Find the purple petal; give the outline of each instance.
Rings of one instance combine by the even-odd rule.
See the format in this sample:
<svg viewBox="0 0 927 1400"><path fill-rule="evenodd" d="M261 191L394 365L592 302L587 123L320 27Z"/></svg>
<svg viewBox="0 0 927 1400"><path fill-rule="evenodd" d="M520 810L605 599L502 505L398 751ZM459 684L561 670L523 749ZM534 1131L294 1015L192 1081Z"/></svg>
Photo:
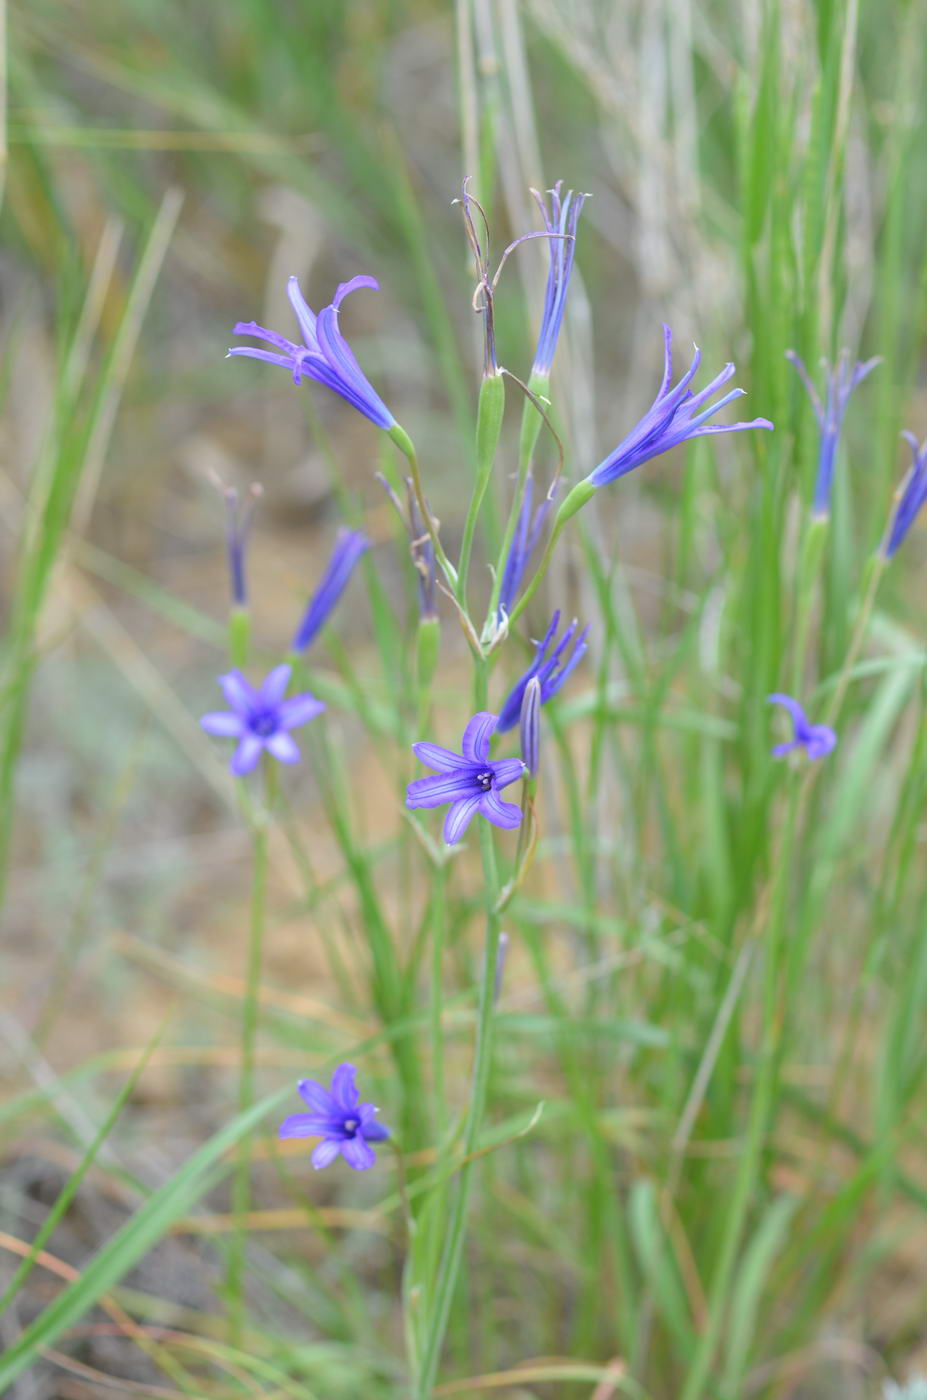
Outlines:
<svg viewBox="0 0 927 1400"><path fill-rule="evenodd" d="M230 347L226 353L226 358L237 356L256 359L281 366L288 369L292 369L294 365L294 355L284 355L251 347Z"/></svg>
<svg viewBox="0 0 927 1400"><path fill-rule="evenodd" d="M521 824L522 818L522 812L520 807L514 804L505 802L500 798L495 790L491 789L479 798L479 809L486 818L495 825L504 829L513 829Z"/></svg>
<svg viewBox="0 0 927 1400"><path fill-rule="evenodd" d="M378 426L388 431L393 425L395 420L366 378L338 326L338 310L333 305L322 309L317 319L317 332L320 349L336 380L332 386L360 411Z"/></svg>
<svg viewBox="0 0 927 1400"><path fill-rule="evenodd" d="M214 735L225 737L239 737L243 728L243 720L238 714L227 712L210 712L200 717L200 725L207 732Z"/></svg>
<svg viewBox="0 0 927 1400"><path fill-rule="evenodd" d="M326 1137L312 1152L310 1160L313 1167L317 1170L324 1168L334 1161L348 1143Z"/></svg>
<svg viewBox="0 0 927 1400"><path fill-rule="evenodd" d="M524 773L524 765L520 757L511 758L492 762L490 766L494 778L493 787L498 788L503 788L520 779Z"/></svg>
<svg viewBox="0 0 927 1400"><path fill-rule="evenodd" d="M357 275L347 281L338 285L332 304L335 309L339 308L343 299L353 291L362 288L379 290L379 282L370 275Z"/></svg>
<svg viewBox="0 0 927 1400"><path fill-rule="evenodd" d="M454 800L467 798L473 795L475 778L473 769L469 768L453 773L419 779L407 785L406 806L411 809L420 808L433 808Z"/></svg>
<svg viewBox="0 0 927 1400"><path fill-rule="evenodd" d="M230 762L230 771L237 776L243 776L252 771L259 761L264 744L262 739L249 732L243 736Z"/></svg>
<svg viewBox="0 0 927 1400"><path fill-rule="evenodd" d="M267 676L258 691L257 700L260 709L275 710L282 700L289 684L292 671L292 667L285 663L272 669Z"/></svg>
<svg viewBox="0 0 927 1400"><path fill-rule="evenodd" d="M285 356L290 359L299 352L299 347L280 334L262 326L253 322L238 322L234 327L234 334L250 336L261 339L275 346ZM248 352L252 347L237 347L235 353Z"/></svg>
<svg viewBox="0 0 927 1400"><path fill-rule="evenodd" d="M282 702L277 709L277 715L279 727L284 730L290 730L307 723L325 710L325 704L308 692L290 698Z"/></svg>
<svg viewBox="0 0 927 1400"><path fill-rule="evenodd" d="M241 715L248 716L254 707L257 699L256 692L244 676L239 670L235 669L220 676L218 682L227 702L232 710Z"/></svg>
<svg viewBox="0 0 927 1400"><path fill-rule="evenodd" d="M278 1136L282 1139L327 1136L339 1130L339 1123L324 1114L295 1114L287 1117L278 1129Z"/></svg>
<svg viewBox="0 0 927 1400"><path fill-rule="evenodd" d="M332 1096L326 1088L318 1081L307 1079L299 1082L297 1086L298 1091L304 1102L316 1113L332 1116L336 1114L337 1108Z"/></svg>
<svg viewBox="0 0 927 1400"><path fill-rule="evenodd" d="M491 737L498 723L498 716L487 712L478 712L469 722L462 737L462 752L465 759L472 763L481 764L488 760Z"/></svg>
<svg viewBox="0 0 927 1400"><path fill-rule="evenodd" d="M825 725L814 725L810 727L806 744L806 749L809 759L814 760L821 758L829 754L837 745L837 736L834 730Z"/></svg>
<svg viewBox="0 0 927 1400"><path fill-rule="evenodd" d="M439 773L448 773L463 769L469 770L470 765L462 756L430 742L418 742L412 745L413 752L426 766Z"/></svg>
<svg viewBox="0 0 927 1400"><path fill-rule="evenodd" d="M474 816L480 808L484 793L479 793L473 796L462 798L454 802L447 815L444 826L444 839L447 845L454 845L461 839Z"/></svg>
<svg viewBox="0 0 927 1400"><path fill-rule="evenodd" d="M345 1160L354 1170L361 1171L366 1170L374 1166L376 1161L376 1155L363 1136L359 1135L340 1144L340 1149Z"/></svg>
<svg viewBox="0 0 927 1400"><path fill-rule="evenodd" d="M799 741L795 738L794 740L776 745L771 751L772 756L778 758L786 755L799 747Z"/></svg>
<svg viewBox="0 0 927 1400"><path fill-rule="evenodd" d="M362 1124L360 1130L363 1137L369 1141L384 1141L390 1138L390 1131L386 1126L376 1121L371 1120Z"/></svg>
<svg viewBox="0 0 927 1400"><path fill-rule="evenodd" d="M359 1094L355 1084L356 1067L349 1063L343 1063L336 1068L332 1076L331 1094L339 1108L348 1111L355 1110L359 1102Z"/></svg>
<svg viewBox="0 0 927 1400"><path fill-rule="evenodd" d="M752 420L731 424L711 424L697 428L689 435L693 437L742 431L756 428L774 430L774 426L771 421L759 417Z"/></svg>
<svg viewBox="0 0 927 1400"><path fill-rule="evenodd" d="M270 754L280 762L286 764L295 764L299 762L301 756L299 747L289 734L281 730L264 740L264 746Z"/></svg>
<svg viewBox="0 0 927 1400"><path fill-rule="evenodd" d="M305 345L312 350L318 350L316 331L316 317L304 299L300 290L298 280L294 275L288 279L287 290L288 298L299 323Z"/></svg>
<svg viewBox="0 0 927 1400"><path fill-rule="evenodd" d="M773 693L767 696L767 702L779 705L786 709L792 717L797 732L807 725L805 713L799 702L794 698L782 693Z"/></svg>

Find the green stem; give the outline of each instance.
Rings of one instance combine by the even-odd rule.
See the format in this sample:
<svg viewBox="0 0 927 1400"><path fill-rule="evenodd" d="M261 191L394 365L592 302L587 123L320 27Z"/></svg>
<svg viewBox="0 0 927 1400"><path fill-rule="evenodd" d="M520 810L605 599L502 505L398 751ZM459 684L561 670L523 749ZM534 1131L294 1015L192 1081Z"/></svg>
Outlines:
<svg viewBox="0 0 927 1400"><path fill-rule="evenodd" d="M254 813L252 829L252 889L244 999L242 1013L238 1094L238 1110L243 1113L251 1106L254 1096L255 1049L259 1016L259 999L266 914L269 812L273 802L275 773L266 759L266 807ZM238 1147L232 1193L234 1224L227 1265L227 1283L231 1340L234 1345L240 1344L243 1324L243 1281L250 1193L252 1134L247 1134L241 1139Z"/></svg>
<svg viewBox="0 0 927 1400"><path fill-rule="evenodd" d="M466 607L466 587L476 526L492 475L500 435L505 403L505 383L501 373L483 377L479 398L476 435L476 476L464 526L459 559L457 598L462 607Z"/></svg>

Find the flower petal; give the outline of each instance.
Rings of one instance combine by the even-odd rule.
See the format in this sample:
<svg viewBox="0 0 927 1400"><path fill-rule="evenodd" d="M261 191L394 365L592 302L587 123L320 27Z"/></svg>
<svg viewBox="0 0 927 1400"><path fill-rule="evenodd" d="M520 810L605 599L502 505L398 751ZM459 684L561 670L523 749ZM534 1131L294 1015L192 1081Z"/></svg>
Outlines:
<svg viewBox="0 0 927 1400"><path fill-rule="evenodd" d="M327 1138L318 1144L311 1155L310 1161L313 1167L317 1170L324 1168L334 1161L348 1143L329 1138Z"/></svg>
<svg viewBox="0 0 927 1400"><path fill-rule="evenodd" d="M247 357L278 365L285 368L292 369L294 364L294 355L284 355L264 350L254 347L230 347L226 353L226 357Z"/></svg>
<svg viewBox="0 0 927 1400"><path fill-rule="evenodd" d="M310 1079L300 1080L297 1086L298 1092L307 1106L317 1113L332 1116L337 1113L337 1107L331 1094L320 1082Z"/></svg>
<svg viewBox="0 0 927 1400"><path fill-rule="evenodd" d="M278 723L281 729L288 730L298 727L310 721L325 710L325 704L307 692L282 701L277 710Z"/></svg>
<svg viewBox="0 0 927 1400"><path fill-rule="evenodd" d="M462 838L473 817L479 809L482 800L485 794L481 792L476 795L460 799L454 802L447 815L444 826L444 839L447 845L454 845Z"/></svg>
<svg viewBox="0 0 927 1400"><path fill-rule="evenodd" d="M772 756L778 758L783 757L794 750L799 747L799 742L796 738L794 740L775 745L771 751Z"/></svg>
<svg viewBox="0 0 927 1400"><path fill-rule="evenodd" d="M293 1114L286 1118L277 1131L280 1139L329 1136L339 1131L339 1124L330 1117L323 1114Z"/></svg>
<svg viewBox="0 0 927 1400"><path fill-rule="evenodd" d="M264 746L269 753L280 762L286 764L295 764L300 761L301 755L299 747L289 734L281 730L264 740Z"/></svg>
<svg viewBox="0 0 927 1400"><path fill-rule="evenodd" d="M218 682L227 702L232 710L244 716L249 716L256 702L256 692L241 672L236 668L218 677Z"/></svg>
<svg viewBox="0 0 927 1400"><path fill-rule="evenodd" d="M230 712L210 712L200 717L200 725L207 732L214 735L225 737L239 737L242 732L244 723L240 715Z"/></svg>
<svg viewBox="0 0 927 1400"><path fill-rule="evenodd" d="M449 773L463 768L468 769L470 764L460 755L430 742L419 742L412 745L413 752L426 766L439 773L444 772Z"/></svg>
<svg viewBox="0 0 927 1400"><path fill-rule="evenodd" d="M367 1141L383 1141L389 1139L390 1135L389 1129L381 1123L375 1120L369 1120L361 1124L360 1133Z"/></svg>
<svg viewBox="0 0 927 1400"><path fill-rule="evenodd" d="M290 359L299 352L299 347L285 337L252 321L253 322L238 322L234 327L234 334L250 336L255 338L262 339L275 346L282 355ZM233 353L249 352L250 347L237 347Z"/></svg>
<svg viewBox="0 0 927 1400"><path fill-rule="evenodd" d="M243 776L253 771L259 761L264 744L261 738L249 732L244 735L238 745L230 763L230 771L236 776Z"/></svg>
<svg viewBox="0 0 927 1400"><path fill-rule="evenodd" d="M472 763L486 763L489 754L490 739L498 724L498 716L487 712L478 712L469 722L462 737L462 752L465 759Z"/></svg>
<svg viewBox="0 0 927 1400"><path fill-rule="evenodd" d="M332 1077L331 1092L332 1096L339 1108L347 1111L356 1110L359 1100L359 1093L355 1085L356 1070L355 1066L349 1063L343 1063L335 1069Z"/></svg>
<svg viewBox="0 0 927 1400"><path fill-rule="evenodd" d="M491 789L482 796L479 802L479 809L484 816L495 825L504 829L513 829L521 824L522 818L522 812L520 807L514 804L503 801L495 790Z"/></svg>
<svg viewBox="0 0 927 1400"><path fill-rule="evenodd" d="M766 697L768 702L779 705L786 709L793 719L797 736L803 729L807 728L807 721L805 713L800 703L794 698L782 693L772 693Z"/></svg>
<svg viewBox="0 0 927 1400"><path fill-rule="evenodd" d="M318 350L316 331L316 316L309 307L302 295L297 278L292 276L288 279L287 290L287 296L299 323L305 345L311 350Z"/></svg>
<svg viewBox="0 0 927 1400"><path fill-rule="evenodd" d="M489 764L493 775L493 786L497 789L503 788L520 779L524 773L524 765L520 756L507 759L495 761Z"/></svg>
<svg viewBox="0 0 927 1400"><path fill-rule="evenodd" d="M433 808L454 800L468 798L474 794L475 774L472 766L456 772L418 779L407 785L406 806L411 809L420 808Z"/></svg>
<svg viewBox="0 0 927 1400"><path fill-rule="evenodd" d="M361 1171L366 1170L374 1166L376 1161L376 1155L363 1136L359 1135L340 1144L340 1149L347 1164L355 1170Z"/></svg>
<svg viewBox="0 0 927 1400"><path fill-rule="evenodd" d="M270 671L259 689L257 697L259 706L263 709L272 710L276 709L283 699L290 681L292 670L291 665L284 663L274 668Z"/></svg>
<svg viewBox="0 0 927 1400"><path fill-rule="evenodd" d="M345 297L355 290L365 288L379 290L379 283L375 278L369 275L360 274L338 285L332 304L334 308L338 308Z"/></svg>
<svg viewBox="0 0 927 1400"><path fill-rule="evenodd" d="M827 755L837 746L837 736L834 730L827 725L810 725L805 746L809 759L814 760L819 759Z"/></svg>

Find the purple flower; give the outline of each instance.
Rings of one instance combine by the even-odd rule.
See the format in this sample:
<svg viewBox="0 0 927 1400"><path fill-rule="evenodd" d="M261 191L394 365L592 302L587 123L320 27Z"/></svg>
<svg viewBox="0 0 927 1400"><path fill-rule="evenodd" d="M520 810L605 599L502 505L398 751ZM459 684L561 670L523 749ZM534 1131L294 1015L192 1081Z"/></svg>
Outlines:
<svg viewBox="0 0 927 1400"><path fill-rule="evenodd" d="M821 362L826 374L826 397L824 406L801 358L791 349L786 355L798 372L809 396L821 430L821 439L813 508L814 515L823 518L828 517L837 447L843 419L852 392L881 361L880 356L858 363L850 370L848 352L844 349L833 369L825 359Z"/></svg>
<svg viewBox="0 0 927 1400"><path fill-rule="evenodd" d="M525 488L516 528L504 567L496 618L499 625L512 612L527 565L538 542L553 502L553 496L547 492L532 516L533 494L533 478L528 476L525 483Z"/></svg>
<svg viewBox="0 0 927 1400"><path fill-rule="evenodd" d="M823 724L813 725L808 722L802 706L793 698L781 693L772 693L767 698L767 702L780 705L786 709L792 717L794 729L794 737L792 741L777 745L772 750L773 757L781 757L798 747L804 748L809 759L814 760L824 757L834 749L837 743L837 735L833 729Z"/></svg>
<svg viewBox="0 0 927 1400"><path fill-rule="evenodd" d="M292 650L299 652L308 649L336 606L360 557L370 546L370 541L360 532L345 529L339 531L328 566L314 594L310 600L294 638Z"/></svg>
<svg viewBox="0 0 927 1400"><path fill-rule="evenodd" d="M736 367L730 362L700 393L692 394L688 387L699 367L701 354L697 346L690 367L674 388L669 388L672 375L672 335L669 326L664 324L664 374L659 391L650 409L620 444L585 480L594 488L614 480L682 442L704 435L728 433L755 428L772 429L773 424L764 418L728 425L708 424L708 420L723 407L746 392L739 388L732 389L713 405L702 407L711 396L734 375Z"/></svg>
<svg viewBox="0 0 927 1400"><path fill-rule="evenodd" d="M289 278L287 292L303 336L303 344L295 344L278 333L251 322L236 323L233 333L260 339L276 347L274 351L235 346L228 351L228 356L245 356L277 364L290 370L295 384L299 384L304 376L330 387L380 428L391 430L396 421L365 377L338 326L338 311L343 298L360 287L378 289L379 285L373 277L361 275L339 285L332 303L316 315L304 300L296 277Z"/></svg>
<svg viewBox="0 0 927 1400"><path fill-rule="evenodd" d="M291 764L299 762L300 752L289 731L308 722L324 710L324 703L308 693L284 699L293 668L284 663L272 669L259 689L255 690L239 670L232 670L217 679L231 710L207 713L199 721L209 734L237 738L239 742L230 763L230 771L237 776L243 776L255 768L264 749L280 762Z"/></svg>
<svg viewBox="0 0 927 1400"><path fill-rule="evenodd" d="M318 1170L330 1164L340 1153L351 1168L360 1171L373 1167L377 1157L369 1143L389 1139L389 1130L375 1119L378 1110L372 1103L359 1103L359 1093L355 1084L356 1068L348 1063L343 1063L334 1070L330 1091L314 1080L301 1080L297 1086L299 1093L311 1112L290 1115L279 1127L278 1134L281 1139L315 1137L322 1138L311 1154L311 1164Z"/></svg>
<svg viewBox="0 0 927 1400"><path fill-rule="evenodd" d="M927 499L927 440L921 447L912 433L906 432L902 434L912 449L913 463L897 494L896 503L887 537L882 547L884 558L890 559L902 543Z"/></svg>
<svg viewBox="0 0 927 1400"><path fill-rule="evenodd" d="M531 190L540 211L547 233L552 235L548 241L550 261L543 314L532 370L533 374L545 377L549 375L561 327L575 252L575 232L580 213L586 196L569 191L561 200L562 181L558 181L553 188L547 192L550 196L550 208L537 190Z"/></svg>
<svg viewBox="0 0 927 1400"><path fill-rule="evenodd" d="M573 640L577 625L576 618L572 621L548 657L547 653L553 642L560 624L560 611L556 610L545 637L535 644L536 654L532 665L520 678L510 692L501 708L498 726L500 733L512 728L519 721L524 693L529 681L536 676L541 685L541 705L557 694L587 649L588 626Z"/></svg>
<svg viewBox="0 0 927 1400"><path fill-rule="evenodd" d="M518 806L501 800L498 792L523 776L524 766L520 758L489 760L490 739L498 724L497 716L482 711L471 718L462 736L462 756L426 741L413 744L413 750L420 760L437 775L414 781L408 785L406 803L409 808L435 808L451 802L444 827L444 839L449 846L461 839L474 815L479 812L493 824L504 829L513 829L521 823L522 813Z"/></svg>

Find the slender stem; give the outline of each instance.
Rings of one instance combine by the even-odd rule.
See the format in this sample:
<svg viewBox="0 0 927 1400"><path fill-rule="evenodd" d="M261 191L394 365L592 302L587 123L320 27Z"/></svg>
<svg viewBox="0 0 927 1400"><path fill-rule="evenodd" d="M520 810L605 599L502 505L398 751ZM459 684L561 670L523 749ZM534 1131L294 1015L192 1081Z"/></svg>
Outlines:
<svg viewBox="0 0 927 1400"><path fill-rule="evenodd" d="M886 562L883 554L879 553L874 556L869 568L869 576L863 600L851 640L838 682L826 719L827 724L834 728L839 717L854 667L864 640L878 588Z"/></svg>
<svg viewBox="0 0 927 1400"><path fill-rule="evenodd" d="M465 520L459 559L457 597L461 606L466 608L466 589L475 530L491 479L501 430L505 403L505 381L501 372L484 376L481 384L477 416L476 439L476 471L474 485Z"/></svg>
<svg viewBox="0 0 927 1400"><path fill-rule="evenodd" d="M268 819L275 779L270 760L266 760L267 809L255 811L252 827L252 891L245 982L245 993L242 1011L238 1095L238 1108L241 1113L251 1106L254 1095L254 1072L264 934L265 930L268 862ZM227 1269L230 1332L233 1344L240 1344L243 1324L243 1281L250 1193L252 1135L247 1134L239 1142L232 1192L234 1227L230 1244Z"/></svg>
<svg viewBox="0 0 927 1400"><path fill-rule="evenodd" d="M443 1138L447 1114L445 1099L443 1009L444 1004L443 959L446 925L446 888L447 870L444 864L432 873L431 936L431 1041L433 1089L435 1120L438 1139Z"/></svg>
<svg viewBox="0 0 927 1400"><path fill-rule="evenodd" d="M411 440L402 428L397 424L389 434L408 460L413 489L420 514L425 525L435 552L435 557L450 586L456 589L457 581L457 572L448 559L440 540L437 527L425 498L417 454Z"/></svg>

